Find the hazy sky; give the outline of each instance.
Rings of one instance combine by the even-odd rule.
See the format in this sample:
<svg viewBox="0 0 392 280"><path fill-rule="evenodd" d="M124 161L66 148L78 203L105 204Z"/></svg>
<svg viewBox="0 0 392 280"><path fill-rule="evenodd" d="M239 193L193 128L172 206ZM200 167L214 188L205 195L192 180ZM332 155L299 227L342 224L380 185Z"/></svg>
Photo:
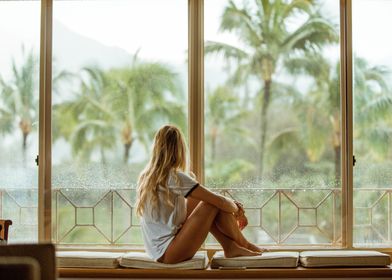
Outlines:
<svg viewBox="0 0 392 280"><path fill-rule="evenodd" d="M162 60L175 63L183 63L187 46L187 0L122 0L110 1L55 1L54 8L54 18L64 24L75 32L98 41L109 46L118 46L132 53L141 48L140 56L145 58ZM389 28L392 24L392 0L354 0L353 6L354 20L354 48L357 53L375 63L387 63L392 67L392 38L384 35L389 33ZM4 64L9 58L10 54L19 51L20 41L23 40L27 45L32 44L36 45L39 41L39 22L40 4L36 1L0 1L0 69L4 68ZM205 39L211 39L218 38L235 43L235 38L229 35L223 37L217 34L219 19L225 0L205 0ZM338 0L325 0L325 8L337 16Z"/></svg>

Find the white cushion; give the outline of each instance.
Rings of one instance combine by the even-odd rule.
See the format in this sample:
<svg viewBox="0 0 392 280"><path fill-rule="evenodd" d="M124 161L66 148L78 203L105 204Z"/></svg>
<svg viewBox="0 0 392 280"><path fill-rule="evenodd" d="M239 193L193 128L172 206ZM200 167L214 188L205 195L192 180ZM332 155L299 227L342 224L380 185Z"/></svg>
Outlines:
<svg viewBox="0 0 392 280"><path fill-rule="evenodd" d="M56 251L57 265L59 267L77 267L100 268L114 268L118 267L119 263L119 259L124 253L104 252L82 251Z"/></svg>
<svg viewBox="0 0 392 280"><path fill-rule="evenodd" d="M245 256L230 258L225 258L223 250L215 253L212 259L211 264L211 268L230 268L228 267L237 268L263 268L286 267L284 268L293 267L297 267L299 254L298 252L265 252L258 256Z"/></svg>
<svg viewBox="0 0 392 280"><path fill-rule="evenodd" d="M322 267L345 266L385 266L390 264L390 256L386 254L375 251L358 251L335 250L333 251L305 251L300 253L300 261L302 266L307 267Z"/></svg>
<svg viewBox="0 0 392 280"><path fill-rule="evenodd" d="M180 263L174 264L166 264L155 261L150 258L146 253L142 252L130 252L123 255L120 260L120 266L131 268L154 269L205 269L208 264L208 258L206 252L197 252L193 258L189 260Z"/></svg>

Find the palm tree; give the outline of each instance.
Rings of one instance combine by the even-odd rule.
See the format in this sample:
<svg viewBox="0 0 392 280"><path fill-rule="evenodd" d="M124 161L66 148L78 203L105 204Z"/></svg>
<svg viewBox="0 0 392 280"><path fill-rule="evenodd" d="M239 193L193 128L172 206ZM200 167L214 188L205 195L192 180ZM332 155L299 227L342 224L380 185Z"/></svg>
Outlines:
<svg viewBox="0 0 392 280"><path fill-rule="evenodd" d="M263 173L263 161L265 152L266 136L268 122L267 113L271 101L272 91L272 86L277 69L285 63L288 58L300 55L304 52L316 51L326 44L337 42L338 36L334 25L317 11L317 1L311 0L301 0L285 1L281 0L269 1L254 0L245 2L240 8L233 0L230 0L228 5L224 10L221 20L220 30L235 33L243 47L234 46L219 42L206 42L206 53L222 53L226 59L238 61L238 66L234 74L237 78L233 79L242 82L254 76L263 82L257 94L261 100L260 121L260 148L259 167L260 177ZM298 15L305 20L293 28L287 23Z"/></svg>
<svg viewBox="0 0 392 280"><path fill-rule="evenodd" d="M15 121L17 120L19 128L22 134L22 147L23 157L25 160L28 136L32 131L32 123L38 119L38 112L38 61L32 49L26 54L24 46L22 46L22 52L23 62L19 67L14 59L12 61L12 80L8 83L0 77L0 83L3 108L0 109L2 114L1 129L3 133L11 133L14 129Z"/></svg>
<svg viewBox="0 0 392 280"><path fill-rule="evenodd" d="M14 113L10 112L6 105L2 102L0 104L0 133L4 135L8 134L13 132L14 122ZM0 100L5 100L11 96L13 91L13 89L0 77Z"/></svg>
<svg viewBox="0 0 392 280"><path fill-rule="evenodd" d="M17 122L22 135L22 150L24 161L26 156L28 137L33 129L33 123L38 121L38 102L39 98L38 79L38 59L32 49L26 53L24 45L21 46L22 57L22 64L18 65L14 58L12 61L12 77L11 81L7 82L0 75L0 92L1 96L0 109L0 133L7 134L13 133ZM58 85L60 81L69 77L71 74L65 71L61 71L53 75L52 84L53 93L58 90Z"/></svg>
<svg viewBox="0 0 392 280"><path fill-rule="evenodd" d="M308 112L303 114L303 118L313 118L312 122L303 121L301 127L300 134L307 136L304 142L306 147L313 151L318 150L317 156L320 157L323 151L325 146L331 143L333 149L335 182L339 182L341 174L341 138L340 115L340 63L332 63L320 54L311 53L301 58L292 59L287 65L287 69L293 74L299 75L303 73L307 76L313 77L315 82L313 88L304 96L302 100L298 100L297 105L300 112ZM392 108L392 96L386 81L386 74L389 72L383 66L372 67L362 58L356 57L354 60L354 109L355 129L358 140L355 144L361 146L366 143L366 151L371 151L375 149L379 149L383 151L387 150L389 146L385 138L392 139L392 133L389 129L382 128L382 124L381 120L385 120L387 115ZM307 138L317 144L315 145L308 145Z"/></svg>
<svg viewBox="0 0 392 280"><path fill-rule="evenodd" d="M240 141L246 140L248 131L244 129L241 123L247 115L247 112L241 108L239 103L240 101L230 88L226 86L219 86L214 90L207 93L206 123L207 137L210 141L211 147L211 156L210 160L213 162L216 158L217 143L219 138L224 141L227 139L241 139Z"/></svg>
<svg viewBox="0 0 392 280"><path fill-rule="evenodd" d="M80 156L82 160L89 160L94 151L98 149L101 155L101 162L105 162L105 150L114 148L117 140L121 140L124 152L123 157L125 164L129 159L130 151L135 139L139 140L148 151L149 142L157 128L158 124L169 121L175 122L183 129L185 128L184 99L178 85L176 74L172 72L168 66L158 63L139 62L136 55L130 67L118 68L105 71L96 67L86 67L82 70L87 76L87 81L82 81L80 91L73 100L59 104L56 108L57 115L60 126L57 135L61 135L70 141L74 153Z"/></svg>
<svg viewBox="0 0 392 280"><path fill-rule="evenodd" d="M234 183L240 181L244 174L254 169L253 164L246 160L237 158L231 153L229 154L230 158L217 158L217 150L231 149L230 145L235 142L241 143L244 147L251 137L248 137L249 131L242 125L248 114L241 106L240 100L234 93L230 87L226 85L224 86L219 86L212 91L207 91L206 114L206 138L210 145L209 157L206 159L207 163L207 168L206 172L210 183L214 185L219 182L217 185L221 186ZM251 145L252 143L247 143Z"/></svg>
<svg viewBox="0 0 392 280"><path fill-rule="evenodd" d="M290 59L286 63L286 68L291 74L296 75L305 74L305 77L314 77L314 84L306 94L296 100L296 107L299 114L300 123L299 136L310 161L314 162L320 159L324 152L326 147L332 145L333 150L335 183L339 182L341 174L340 164L341 158L341 138L340 115L340 63L333 64L319 53L305 53L305 56Z"/></svg>
<svg viewBox="0 0 392 280"><path fill-rule="evenodd" d="M354 85L353 89L354 101L354 133L356 150L363 154L371 155L372 157L385 158L390 148L390 143L392 139L392 131L391 127L392 121L391 113L392 109L392 92L387 82L387 75L391 71L384 66L371 66L364 58L354 57Z"/></svg>
<svg viewBox="0 0 392 280"><path fill-rule="evenodd" d="M96 67L86 67L82 69L80 89L73 100L64 102L55 106L53 111L55 122L57 125L54 134L54 138L58 138L61 136L70 141L72 149L74 155L78 156L85 161L89 160L94 151L98 149L103 165L106 161L105 150L115 147L115 117L111 107L113 87L113 82L108 76L106 72Z"/></svg>
<svg viewBox="0 0 392 280"><path fill-rule="evenodd" d="M121 139L124 149L124 162L128 162L130 150L135 139L136 139L145 146L147 152L149 148L149 141L157 129L157 125L161 125L165 122L173 122L180 126L183 131L186 129L186 120L184 111L185 105L185 99L178 83L177 75L166 65L159 63L140 62L136 54L130 67L116 69L112 69L108 74L115 83L115 91L112 92L113 99L111 105L112 111L116 118L119 122L121 134Z"/></svg>

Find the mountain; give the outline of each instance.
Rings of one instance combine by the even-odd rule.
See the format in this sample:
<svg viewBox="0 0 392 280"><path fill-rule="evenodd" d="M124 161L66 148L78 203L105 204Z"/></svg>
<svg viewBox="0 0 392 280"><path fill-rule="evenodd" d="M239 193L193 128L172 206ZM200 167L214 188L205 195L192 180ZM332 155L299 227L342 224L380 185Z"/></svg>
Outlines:
<svg viewBox="0 0 392 280"><path fill-rule="evenodd" d="M76 72L82 67L88 65L97 65L105 69L113 67L123 66L130 63L132 55L123 49L116 47L105 45L95 40L79 34L68 28L60 22L55 20L53 26L53 46L54 68L60 70L65 69L72 72ZM11 75L11 62L14 57L18 64L21 60L21 56L22 44L28 52L32 47L37 56L39 55L39 30L19 30L18 33L8 32L8 29L0 28L0 38L2 38L0 50L0 75L7 80Z"/></svg>
<svg viewBox="0 0 392 280"><path fill-rule="evenodd" d="M58 21L54 21L53 32L53 47L54 67L58 67L61 69L65 69L75 72L85 65L96 65L106 69L116 67L124 66L130 63L132 57L133 56L126 51L118 47L108 46L101 43L95 40L78 34L79 33L74 32Z"/></svg>

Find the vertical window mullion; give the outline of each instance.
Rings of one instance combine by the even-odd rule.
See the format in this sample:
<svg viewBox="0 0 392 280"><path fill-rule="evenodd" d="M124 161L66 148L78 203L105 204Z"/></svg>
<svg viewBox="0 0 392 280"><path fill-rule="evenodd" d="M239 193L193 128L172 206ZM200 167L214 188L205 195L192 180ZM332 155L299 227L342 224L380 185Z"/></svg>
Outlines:
<svg viewBox="0 0 392 280"><path fill-rule="evenodd" d="M352 79L353 75L352 70L352 17L351 0L340 0L341 20L341 74L340 81L341 89L342 135L343 150L342 155L342 239L343 237L342 244L344 248L353 248L353 134L353 112L352 89Z"/></svg>
<svg viewBox="0 0 392 280"><path fill-rule="evenodd" d="M189 113L189 146L191 169L195 174L200 182L204 184L204 21L203 17L204 7L204 0L189 0L188 5L188 36L189 40L188 47L188 73L189 77L188 88L189 99L188 103Z"/></svg>
<svg viewBox="0 0 392 280"><path fill-rule="evenodd" d="M51 94L52 72L52 14L53 0L41 0L41 27L40 54L39 107L39 175L38 220L38 234L40 242L51 242L51 154Z"/></svg>

